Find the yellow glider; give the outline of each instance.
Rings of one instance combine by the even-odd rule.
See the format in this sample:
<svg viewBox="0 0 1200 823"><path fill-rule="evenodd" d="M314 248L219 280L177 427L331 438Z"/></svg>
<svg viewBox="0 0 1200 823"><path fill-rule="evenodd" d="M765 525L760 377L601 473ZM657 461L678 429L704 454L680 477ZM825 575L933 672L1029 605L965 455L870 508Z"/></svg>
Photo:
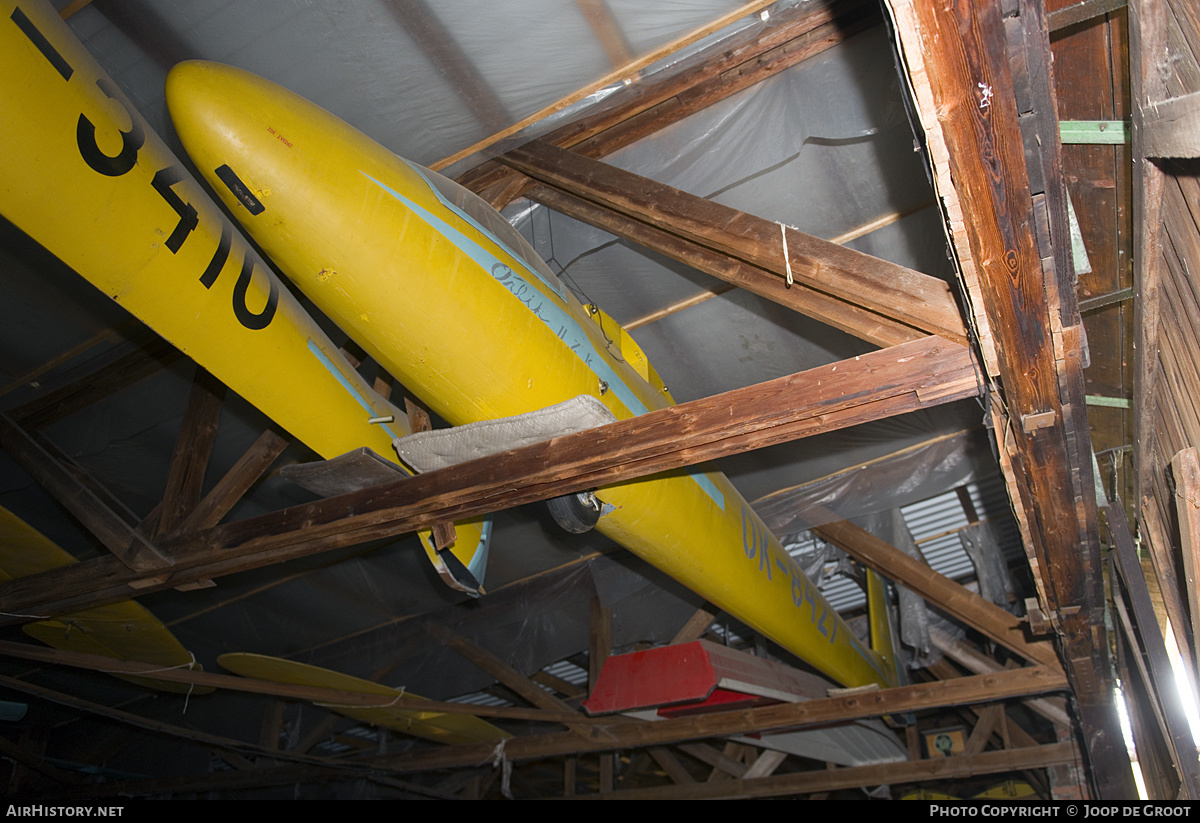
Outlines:
<svg viewBox="0 0 1200 823"><path fill-rule="evenodd" d="M159 665L166 669L202 669L192 655L155 616L135 601L128 600L23 625L23 629L29 636L55 648ZM7 509L0 508L0 580L10 580L76 563L75 558ZM212 692L213 688L117 674L122 679L163 691L182 693L205 694Z"/></svg>
<svg viewBox="0 0 1200 823"><path fill-rule="evenodd" d="M394 704L403 697L406 705L425 699L408 692L330 670L279 658L248 653L227 653L217 658L221 666L241 676L275 682L320 687L380 696L380 705L376 707L360 707L326 706L334 711L372 725L384 727L434 741L448 744L499 741L513 736L498 727L471 715L401 708Z"/></svg>
<svg viewBox="0 0 1200 823"><path fill-rule="evenodd" d="M437 174L400 159L339 119L283 88L241 70L206 62L185 62L171 70L166 97L178 134L201 173L263 250L319 308L433 410L454 426L533 412L585 394L597 398L618 418L628 418L673 402L639 347L609 316L576 300L499 214L469 192ZM895 669L857 639L730 483L722 474L675 472L597 490L607 509L595 528L843 684L896 683Z"/></svg>
<svg viewBox="0 0 1200 823"><path fill-rule="evenodd" d="M320 455L330 459L365 446L396 463L391 440L410 431L405 414L372 390L144 120L45 0L0 0L0 115L0 213L113 299ZM473 593L484 576L490 520L458 524L452 568L467 568L472 577L457 580L424 532L421 539L437 570L453 587Z"/></svg>

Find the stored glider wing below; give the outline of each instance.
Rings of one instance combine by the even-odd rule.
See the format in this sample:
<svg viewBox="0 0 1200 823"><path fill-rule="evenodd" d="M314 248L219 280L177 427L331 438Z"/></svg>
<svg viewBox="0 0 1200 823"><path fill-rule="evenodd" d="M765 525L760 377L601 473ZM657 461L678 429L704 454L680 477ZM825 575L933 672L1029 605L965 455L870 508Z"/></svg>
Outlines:
<svg viewBox="0 0 1200 823"><path fill-rule="evenodd" d="M158 665L164 668L201 669L194 657L152 613L132 599L26 624L22 628L26 634L54 648ZM10 580L76 563L74 557L7 509L0 508L0 580ZM162 691L196 694L210 693L213 688L118 674L122 679Z"/></svg>
<svg viewBox="0 0 1200 823"><path fill-rule="evenodd" d="M221 666L241 676L275 682L320 687L380 696L379 706L327 706L339 713L372 725L384 727L433 741L448 744L501 741L513 735L479 718L468 714L451 714L434 710L414 709L411 704L425 699L408 692L327 669L284 659L248 653L227 653L217 658Z"/></svg>

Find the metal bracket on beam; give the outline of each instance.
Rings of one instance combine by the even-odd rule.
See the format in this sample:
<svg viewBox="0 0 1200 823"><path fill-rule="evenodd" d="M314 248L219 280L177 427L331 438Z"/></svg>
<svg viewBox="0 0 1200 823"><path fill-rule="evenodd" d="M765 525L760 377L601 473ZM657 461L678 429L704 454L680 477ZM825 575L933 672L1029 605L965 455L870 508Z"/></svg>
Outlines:
<svg viewBox="0 0 1200 823"><path fill-rule="evenodd" d="M1044 636L1050 634L1053 628L1052 622L1042 610L1039 602L1036 597L1025 598L1026 614L1031 634L1034 636Z"/></svg>
<svg viewBox="0 0 1200 823"><path fill-rule="evenodd" d="M1042 412L1022 415L1022 425L1025 433L1031 433L1039 429L1052 427L1056 421L1056 414L1053 410Z"/></svg>

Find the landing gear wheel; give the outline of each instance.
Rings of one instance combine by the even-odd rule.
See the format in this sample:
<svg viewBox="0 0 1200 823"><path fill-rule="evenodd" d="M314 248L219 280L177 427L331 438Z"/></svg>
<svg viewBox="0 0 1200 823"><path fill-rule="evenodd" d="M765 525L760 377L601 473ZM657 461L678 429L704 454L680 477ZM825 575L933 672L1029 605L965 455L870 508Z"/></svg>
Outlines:
<svg viewBox="0 0 1200 823"><path fill-rule="evenodd" d="M597 523L601 514L602 504L590 491L548 499L546 503L551 514L560 527L571 533L580 534L591 530Z"/></svg>

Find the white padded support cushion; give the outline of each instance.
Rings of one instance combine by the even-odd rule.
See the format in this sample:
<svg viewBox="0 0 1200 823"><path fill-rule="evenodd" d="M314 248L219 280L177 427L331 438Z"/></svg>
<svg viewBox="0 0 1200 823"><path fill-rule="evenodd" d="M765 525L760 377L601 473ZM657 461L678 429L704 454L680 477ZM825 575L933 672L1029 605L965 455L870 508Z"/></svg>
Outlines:
<svg viewBox="0 0 1200 823"><path fill-rule="evenodd" d="M557 405L511 417L471 423L451 428L414 433L394 440L393 444L400 459L416 472L426 472L603 425L615 421L615 417L599 399L590 395L581 395Z"/></svg>

